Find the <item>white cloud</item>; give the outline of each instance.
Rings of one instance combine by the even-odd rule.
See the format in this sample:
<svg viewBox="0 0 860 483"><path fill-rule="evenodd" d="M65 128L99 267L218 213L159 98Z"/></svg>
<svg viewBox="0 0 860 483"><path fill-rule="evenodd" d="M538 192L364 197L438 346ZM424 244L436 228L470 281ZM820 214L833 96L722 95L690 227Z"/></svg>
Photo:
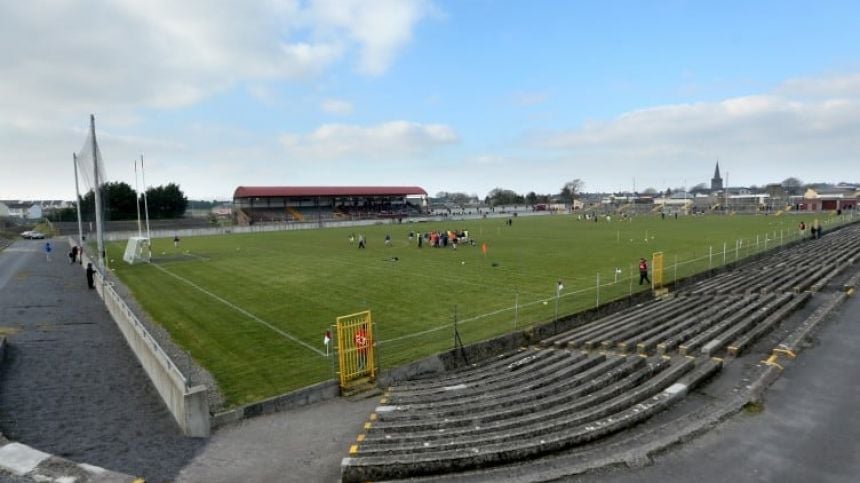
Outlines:
<svg viewBox="0 0 860 483"><path fill-rule="evenodd" d="M361 72L372 75L377 75L383 73L396 55L410 41L414 24L435 10L427 0L374 0L369 2L361 0L313 0L309 9L320 36L344 33L353 41L358 43L360 48L358 68Z"/></svg>
<svg viewBox="0 0 860 483"><path fill-rule="evenodd" d="M353 108L352 104L348 101L340 99L329 98L322 101L321 108L325 113L340 115L346 115L351 113Z"/></svg>
<svg viewBox="0 0 860 483"><path fill-rule="evenodd" d="M628 112L608 121L591 121L575 129L532 136L532 146L561 157L584 173L577 177L590 178L608 189L617 189L619 176L638 176L657 186L669 176L675 184L683 178L705 181L707 167L719 158L724 169L731 169L736 183L753 184L780 180L788 176L797 176L810 181L835 178L856 180L860 175L857 153L858 144L856 134L860 128L860 82L856 75L839 78L789 80L768 94L725 99L721 101L659 106Z"/></svg>
<svg viewBox="0 0 860 483"><path fill-rule="evenodd" d="M362 126L342 124L326 124L307 134L286 133L281 136L281 143L289 155L299 161L312 160L351 159L356 161L369 159L394 160L400 157L414 156L427 153L439 147L459 142L459 137L451 127L441 124L423 124L404 121L393 121L371 126Z"/></svg>
<svg viewBox="0 0 860 483"><path fill-rule="evenodd" d="M240 82L312 78L355 50L360 72L376 75L383 73L410 39L414 25L432 10L425 0L391 0L367 2L335 0L313 0L306 4L297 0L225 2L152 0L148 1L120 0L113 2L86 0L78 2L5 2L0 15L0 44L8 47L0 50L0 95L4 100L0 113L6 117L25 116L55 117L57 113L144 107L167 108L188 105Z"/></svg>

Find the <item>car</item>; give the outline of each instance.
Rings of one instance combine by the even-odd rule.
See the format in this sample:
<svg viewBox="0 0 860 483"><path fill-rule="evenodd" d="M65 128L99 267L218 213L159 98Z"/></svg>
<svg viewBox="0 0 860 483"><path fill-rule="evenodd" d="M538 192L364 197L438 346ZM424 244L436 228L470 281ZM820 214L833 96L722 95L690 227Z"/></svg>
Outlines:
<svg viewBox="0 0 860 483"><path fill-rule="evenodd" d="M25 231L21 233L21 236L26 239L28 239L31 237L32 231Z"/></svg>
<svg viewBox="0 0 860 483"><path fill-rule="evenodd" d="M30 234L30 238L33 239L44 239L45 237L45 235L40 232L36 231L32 231Z"/></svg>

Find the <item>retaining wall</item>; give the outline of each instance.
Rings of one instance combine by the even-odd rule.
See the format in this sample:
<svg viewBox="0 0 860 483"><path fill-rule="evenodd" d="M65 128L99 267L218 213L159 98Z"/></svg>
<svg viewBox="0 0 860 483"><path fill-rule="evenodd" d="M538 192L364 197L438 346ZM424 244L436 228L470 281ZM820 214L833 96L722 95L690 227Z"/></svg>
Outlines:
<svg viewBox="0 0 860 483"><path fill-rule="evenodd" d="M104 302L107 309L152 383L185 435L195 437L208 437L210 433L210 416L207 395L207 389L204 385L191 386L186 378L113 288L110 281L106 281L100 273L96 271L95 278L96 290ZM94 263L85 253L82 257L84 267L89 263ZM70 243L76 243L70 239Z"/></svg>

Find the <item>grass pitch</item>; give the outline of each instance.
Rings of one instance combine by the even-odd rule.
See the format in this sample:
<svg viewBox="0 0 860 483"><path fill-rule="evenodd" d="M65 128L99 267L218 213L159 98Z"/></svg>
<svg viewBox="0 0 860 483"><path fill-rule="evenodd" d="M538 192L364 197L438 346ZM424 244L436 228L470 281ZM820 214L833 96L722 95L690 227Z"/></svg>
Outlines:
<svg viewBox="0 0 860 483"><path fill-rule="evenodd" d="M153 240L154 263L131 266L116 263L116 273L151 316L169 331L173 339L214 375L230 407L251 402L334 377L333 359L324 356L323 335L338 316L371 308L376 325L379 359L383 367L396 365L453 347L452 322L456 314L462 340L466 344L555 318L557 302L559 315L569 314L647 288L638 286L637 259L662 250L665 262L664 281L722 264L724 243L727 261L743 257L760 250L796 235L797 216L722 216L667 218L649 217L593 223L567 215L516 217L510 227L501 219L438 222L186 238L175 249L171 239ZM409 231L466 228L477 244L435 249L408 241ZM369 243L364 251L348 241L349 234L365 234ZM110 257L120 261L124 243L109 245ZM390 233L393 245L387 248L382 240ZM556 298L556 283L563 282L562 292ZM486 242L487 254L479 247Z"/></svg>

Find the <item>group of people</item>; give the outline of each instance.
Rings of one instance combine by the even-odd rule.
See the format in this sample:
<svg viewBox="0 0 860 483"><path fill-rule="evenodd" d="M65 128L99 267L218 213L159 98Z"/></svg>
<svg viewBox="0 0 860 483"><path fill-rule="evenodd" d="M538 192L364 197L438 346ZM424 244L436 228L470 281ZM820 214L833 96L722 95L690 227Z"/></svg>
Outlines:
<svg viewBox="0 0 860 483"><path fill-rule="evenodd" d="M475 245L475 241L470 239L468 230L460 229L456 230L434 230L426 232L420 232L410 231L408 234L408 240L410 244L417 239L417 247L422 248L425 244L434 248L451 247L456 250L459 244L468 243ZM367 244L366 238L364 234L359 234L351 233L347 239L351 245L357 244L357 249L365 249ZM384 245L388 247L392 246L392 238L390 233L385 235L384 240Z"/></svg>
<svg viewBox="0 0 860 483"><path fill-rule="evenodd" d="M433 231L416 234L410 231L409 238L410 241L417 236L418 244L418 248L421 248L425 242L431 247L436 248L448 247L450 245L455 251L460 243L475 243L469 237L468 230L458 229L460 230L447 230Z"/></svg>
<svg viewBox="0 0 860 483"><path fill-rule="evenodd" d="M811 237L813 239L817 239L821 238L822 234L822 228L820 224L817 219L813 221L811 228L809 228ZM807 227L804 221L801 221L799 225L799 229L801 236L804 236L806 231Z"/></svg>
<svg viewBox="0 0 860 483"><path fill-rule="evenodd" d="M77 263L82 264L83 260L83 250L77 246L72 246L68 254L71 265ZM95 278L94 276L96 271L91 263L87 263L86 276L88 287L90 289L95 289ZM46 256L46 261L50 262L53 248L49 241L44 243L44 252Z"/></svg>

